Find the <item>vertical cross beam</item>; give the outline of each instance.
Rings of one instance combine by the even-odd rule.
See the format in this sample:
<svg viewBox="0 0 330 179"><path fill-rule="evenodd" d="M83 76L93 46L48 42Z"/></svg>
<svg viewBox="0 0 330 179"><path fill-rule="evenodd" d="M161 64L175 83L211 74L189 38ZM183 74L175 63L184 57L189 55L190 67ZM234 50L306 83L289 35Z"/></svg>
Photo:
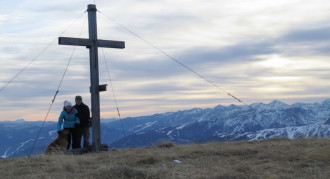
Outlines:
<svg viewBox="0 0 330 179"><path fill-rule="evenodd" d="M88 13L89 31L89 38L92 42L92 46L89 47L90 61L90 69L91 91L91 103L92 109L91 107L92 115L92 141L93 151L100 151L101 142L100 127L100 105L99 84L99 77L98 56L98 47L96 43L97 43L97 32L96 5L92 4L89 4L87 9Z"/></svg>

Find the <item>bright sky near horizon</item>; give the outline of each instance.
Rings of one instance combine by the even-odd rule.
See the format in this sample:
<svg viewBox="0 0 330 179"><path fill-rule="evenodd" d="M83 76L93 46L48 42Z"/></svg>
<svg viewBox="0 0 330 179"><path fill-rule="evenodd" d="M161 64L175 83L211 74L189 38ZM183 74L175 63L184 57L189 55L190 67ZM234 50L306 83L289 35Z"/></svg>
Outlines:
<svg viewBox="0 0 330 179"><path fill-rule="evenodd" d="M320 102L328 98L330 93L330 0L253 0L249 1L239 0L187 0L183 1L167 0L158 1L150 0L128 0L118 1L96 0L96 7L103 13L98 13L98 37L101 39L126 41L126 49L103 49L109 65L114 88L122 117L137 116L188 109L195 107L206 108L218 105L239 104L232 98L190 72L128 32L105 16L110 17L185 64L222 88L249 104L259 102L268 102L275 99L288 103L303 102ZM73 22L72 26L61 36L76 37L88 37L87 24L87 13L83 14L89 4L93 4L94 0L60 0L54 1L0 0L0 89L5 84L48 45L54 40L56 41L17 78L0 93L0 120L44 120L46 114L74 47L57 45L57 37ZM89 81L89 53L85 47L77 47L57 98L47 120L56 120L63 106L64 99L74 102L74 97L79 94L83 97L86 104L90 105ZM110 86L107 92L101 92L101 118L117 118L116 108ZM100 84L109 84L108 76L104 60L103 50L99 48L100 74Z"/></svg>

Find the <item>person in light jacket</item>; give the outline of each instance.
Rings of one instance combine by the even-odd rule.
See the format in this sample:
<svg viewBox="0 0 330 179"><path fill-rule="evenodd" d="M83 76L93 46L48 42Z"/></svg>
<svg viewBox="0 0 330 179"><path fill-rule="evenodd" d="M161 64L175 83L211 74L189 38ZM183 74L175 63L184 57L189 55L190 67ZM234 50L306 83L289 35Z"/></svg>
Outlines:
<svg viewBox="0 0 330 179"><path fill-rule="evenodd" d="M72 140L72 149L74 149L79 148L77 132L74 130L78 130L76 128L80 123L80 121L78 117L77 116L78 113L77 110L72 107L72 103L68 101L64 101L64 106L63 110L60 115L58 119L57 128L58 134L60 134L62 129L67 129L70 131L68 137L68 143L67 150L71 149L70 148L71 142Z"/></svg>

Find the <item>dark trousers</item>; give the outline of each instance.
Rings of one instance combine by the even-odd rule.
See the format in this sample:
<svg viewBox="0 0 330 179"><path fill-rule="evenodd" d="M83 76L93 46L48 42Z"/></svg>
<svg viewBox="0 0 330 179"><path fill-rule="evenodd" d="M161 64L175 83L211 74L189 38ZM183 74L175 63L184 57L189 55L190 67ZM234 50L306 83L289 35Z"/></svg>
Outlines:
<svg viewBox="0 0 330 179"><path fill-rule="evenodd" d="M67 150L69 150L72 142L72 149L80 148L80 141L78 144L78 132L76 128L65 128L69 130L69 134L67 139L68 143Z"/></svg>
<svg viewBox="0 0 330 179"><path fill-rule="evenodd" d="M83 146L84 148L88 148L89 144L90 134L90 127L80 127L76 130L78 130L77 142L79 142L78 146L79 145L80 148L80 145L82 137L83 137Z"/></svg>

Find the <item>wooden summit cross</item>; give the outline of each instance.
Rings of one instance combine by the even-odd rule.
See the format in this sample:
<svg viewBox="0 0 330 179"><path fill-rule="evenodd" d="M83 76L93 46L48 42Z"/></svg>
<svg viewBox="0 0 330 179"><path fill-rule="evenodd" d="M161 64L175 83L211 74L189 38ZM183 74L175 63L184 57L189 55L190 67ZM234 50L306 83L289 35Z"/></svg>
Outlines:
<svg viewBox="0 0 330 179"><path fill-rule="evenodd" d="M98 55L98 47L114 48L118 48L122 49L125 48L125 42L121 41L101 40L97 39L97 34L96 5L92 4L89 4L87 9L88 13L89 31L89 39L63 37L59 37L59 45L68 45L81 46L85 46L89 48L90 62L90 73L91 85L90 89L91 95L91 101L92 123L92 148L94 152L100 151L101 146L100 125L100 100L99 91L105 91L104 85L99 86L99 78Z"/></svg>

